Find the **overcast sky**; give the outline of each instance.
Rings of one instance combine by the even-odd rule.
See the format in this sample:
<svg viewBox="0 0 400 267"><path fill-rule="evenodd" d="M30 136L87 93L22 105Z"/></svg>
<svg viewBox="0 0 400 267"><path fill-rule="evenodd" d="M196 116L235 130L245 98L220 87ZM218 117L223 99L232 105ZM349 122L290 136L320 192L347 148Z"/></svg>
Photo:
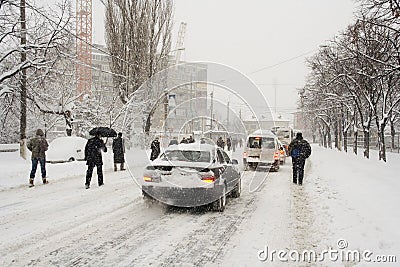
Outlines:
<svg viewBox="0 0 400 267"><path fill-rule="evenodd" d="M356 4L353 0L296 0L275 1L267 0L249 0L245 1L231 0L175 0L175 8L173 42L173 50L175 47L176 37L179 26L182 21L187 22L187 27L185 39L185 50L182 55L182 59L188 61L209 61L225 64L237 69L250 77L260 88L266 96L269 103L274 109L275 103L275 87L277 94L276 106L278 112L292 112L296 106L298 97L296 89L303 87L308 70L305 64L305 58L313 53L298 57L308 52L315 50L353 21ZM94 0L94 41L103 43L104 29L104 18L101 14L100 4ZM266 68L295 57L299 58L274 67ZM265 68L265 69L255 73L253 72Z"/></svg>

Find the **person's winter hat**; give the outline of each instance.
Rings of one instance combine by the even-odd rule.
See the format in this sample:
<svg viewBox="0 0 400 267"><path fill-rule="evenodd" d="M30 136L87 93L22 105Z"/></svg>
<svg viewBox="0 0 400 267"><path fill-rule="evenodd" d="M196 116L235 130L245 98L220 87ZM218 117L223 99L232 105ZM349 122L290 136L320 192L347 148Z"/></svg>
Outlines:
<svg viewBox="0 0 400 267"><path fill-rule="evenodd" d="M302 133L301 132L297 132L296 135L296 139L303 139Z"/></svg>
<svg viewBox="0 0 400 267"><path fill-rule="evenodd" d="M39 136L44 136L44 132L40 129L37 129L36 131L36 135Z"/></svg>

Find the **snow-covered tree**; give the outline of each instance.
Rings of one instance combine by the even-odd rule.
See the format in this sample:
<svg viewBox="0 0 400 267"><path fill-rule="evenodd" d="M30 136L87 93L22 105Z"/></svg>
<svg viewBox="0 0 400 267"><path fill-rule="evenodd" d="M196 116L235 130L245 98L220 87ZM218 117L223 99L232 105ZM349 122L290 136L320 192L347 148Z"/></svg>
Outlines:
<svg viewBox="0 0 400 267"><path fill-rule="evenodd" d="M115 86L119 91L119 95L123 104L126 104L140 86L157 72L167 67L171 45L171 37L173 6L173 0L156 0L152 1L138 0L108 0L106 3L106 40L108 48L112 57L111 70L114 73L113 78ZM145 132L149 133L151 124L152 110L152 105L145 105L143 111L149 115L145 127ZM145 98L138 100L145 102L149 100L145 95L141 95Z"/></svg>

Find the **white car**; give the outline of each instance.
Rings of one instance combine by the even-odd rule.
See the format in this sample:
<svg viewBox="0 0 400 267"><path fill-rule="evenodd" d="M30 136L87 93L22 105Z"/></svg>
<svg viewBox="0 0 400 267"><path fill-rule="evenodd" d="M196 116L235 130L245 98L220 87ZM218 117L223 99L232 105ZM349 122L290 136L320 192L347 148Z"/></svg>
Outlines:
<svg viewBox="0 0 400 267"><path fill-rule="evenodd" d="M213 210L222 212L225 208L227 194L235 198L239 197L241 192L241 178L237 160L230 158L225 151L214 145L194 143L192 144L183 144L170 146L155 160L145 168L142 187L142 191L146 202L153 201L157 201L171 206L184 207L210 206Z"/></svg>
<svg viewBox="0 0 400 267"><path fill-rule="evenodd" d="M52 163L68 162L78 160L84 160L84 152L85 146L87 142L87 139L81 137L73 136L67 136L65 137L61 137L57 138L50 142L48 150L46 153L46 161Z"/></svg>

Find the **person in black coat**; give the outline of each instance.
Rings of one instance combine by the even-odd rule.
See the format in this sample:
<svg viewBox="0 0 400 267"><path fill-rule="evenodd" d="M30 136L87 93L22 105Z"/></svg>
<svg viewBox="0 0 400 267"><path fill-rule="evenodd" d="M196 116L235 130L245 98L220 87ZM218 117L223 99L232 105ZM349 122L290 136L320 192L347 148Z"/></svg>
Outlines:
<svg viewBox="0 0 400 267"><path fill-rule="evenodd" d="M305 160L311 155L311 147L309 143L302 137L302 133L298 132L295 139L289 144L288 150L289 154L292 158L293 178L293 183L297 184L302 185L303 181Z"/></svg>
<svg viewBox="0 0 400 267"><path fill-rule="evenodd" d="M231 144L231 139L229 136L226 141L226 143L228 151L230 151L232 143Z"/></svg>
<svg viewBox="0 0 400 267"><path fill-rule="evenodd" d="M124 165L124 161L125 163L124 157L125 149L124 140L122 137L122 132L118 133L118 137L114 139L112 144L114 163L114 171L117 171L117 164L120 164L120 170L125 170Z"/></svg>
<svg viewBox="0 0 400 267"><path fill-rule="evenodd" d="M103 164L101 151L107 152L107 149L102 139L101 139L99 134L96 135L96 136L88 140L88 141L85 147L85 156L86 164L88 167L86 175L86 181L85 186L87 190L90 186L91 178L92 178L93 170L95 166L97 167L98 183L99 187L103 185L103 177L102 166Z"/></svg>
<svg viewBox="0 0 400 267"><path fill-rule="evenodd" d="M223 149L224 149L225 145L225 143L222 138L223 137L219 137L216 143L217 146Z"/></svg>
<svg viewBox="0 0 400 267"><path fill-rule="evenodd" d="M152 161L158 157L160 153L160 144L157 136L155 139L155 140L152 141L151 146L151 151L152 149L150 159Z"/></svg>

